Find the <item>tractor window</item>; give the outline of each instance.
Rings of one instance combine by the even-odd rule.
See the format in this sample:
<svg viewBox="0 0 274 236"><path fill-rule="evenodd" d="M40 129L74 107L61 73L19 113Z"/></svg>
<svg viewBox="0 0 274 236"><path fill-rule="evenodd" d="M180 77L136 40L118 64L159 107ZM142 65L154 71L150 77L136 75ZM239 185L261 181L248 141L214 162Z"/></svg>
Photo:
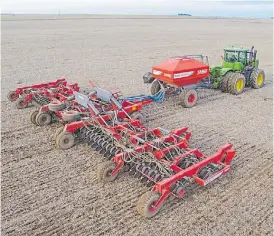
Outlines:
<svg viewBox="0 0 274 236"><path fill-rule="evenodd" d="M225 61L230 62L234 62L238 61L238 52L232 51L225 51Z"/></svg>
<svg viewBox="0 0 274 236"><path fill-rule="evenodd" d="M239 52L239 62L243 63L245 66L246 62L246 52Z"/></svg>

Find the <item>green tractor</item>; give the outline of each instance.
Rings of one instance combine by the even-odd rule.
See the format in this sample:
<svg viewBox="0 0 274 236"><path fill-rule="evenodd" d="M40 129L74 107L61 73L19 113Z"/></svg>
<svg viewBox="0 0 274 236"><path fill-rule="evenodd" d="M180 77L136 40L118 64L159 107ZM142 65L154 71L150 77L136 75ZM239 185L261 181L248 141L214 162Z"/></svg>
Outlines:
<svg viewBox="0 0 274 236"><path fill-rule="evenodd" d="M236 48L232 47L230 48L225 48L224 51L222 66L218 66L210 68L210 83L212 88L219 88L224 92L228 92L236 95L242 93L245 87L251 87L255 89L261 88L264 84L265 80L265 74L263 70L258 68L259 61L256 57L257 52L253 46L250 50L243 48Z"/></svg>

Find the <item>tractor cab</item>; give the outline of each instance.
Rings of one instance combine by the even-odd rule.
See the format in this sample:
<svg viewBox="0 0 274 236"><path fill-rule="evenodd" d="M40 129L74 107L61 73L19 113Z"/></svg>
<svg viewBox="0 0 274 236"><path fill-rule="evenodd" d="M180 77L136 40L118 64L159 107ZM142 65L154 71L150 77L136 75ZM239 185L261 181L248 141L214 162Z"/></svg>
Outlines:
<svg viewBox="0 0 274 236"><path fill-rule="evenodd" d="M242 71L245 67L250 66L254 67L258 67L258 60L256 60L256 56L257 50L253 51L254 47L253 46L250 50L242 47L238 48L231 47L229 48L225 48L224 50L224 54L222 67L224 68L231 69L235 71Z"/></svg>

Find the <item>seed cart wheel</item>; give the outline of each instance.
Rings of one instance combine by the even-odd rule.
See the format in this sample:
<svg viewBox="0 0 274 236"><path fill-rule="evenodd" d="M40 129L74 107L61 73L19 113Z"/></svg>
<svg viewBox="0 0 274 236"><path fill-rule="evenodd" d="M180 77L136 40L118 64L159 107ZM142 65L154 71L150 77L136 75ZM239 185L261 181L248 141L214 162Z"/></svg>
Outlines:
<svg viewBox="0 0 274 236"><path fill-rule="evenodd" d="M185 89L180 93L179 98L182 106L186 108L190 108L194 106L197 102L198 98L198 94L197 94L196 90L192 89L189 90Z"/></svg>
<svg viewBox="0 0 274 236"><path fill-rule="evenodd" d="M65 103L60 102L62 101L56 100L55 101L51 101L48 105L49 110L52 111L59 111L63 110L66 106Z"/></svg>
<svg viewBox="0 0 274 236"><path fill-rule="evenodd" d="M137 204L137 209L140 215L141 215L147 218L150 218L156 215L159 211L161 207L160 205L157 209L153 209L154 204L158 201L160 197L158 193L159 192L151 191L150 191L145 193L139 198L139 200Z"/></svg>
<svg viewBox="0 0 274 236"><path fill-rule="evenodd" d="M145 83L152 83L154 79L152 73L151 72L147 72L143 77L144 84Z"/></svg>
<svg viewBox="0 0 274 236"><path fill-rule="evenodd" d="M250 86L255 89L257 89L263 87L265 82L265 72L263 70L259 69L256 69L251 73L250 78Z"/></svg>
<svg viewBox="0 0 274 236"><path fill-rule="evenodd" d="M62 116L64 121L69 121L67 122L71 121L75 121L80 119L81 117L80 118L80 113L78 111L70 110L72 111L68 111L64 112Z"/></svg>
<svg viewBox="0 0 274 236"><path fill-rule="evenodd" d="M15 97L16 91L10 91L7 95L8 100L12 102L17 100L18 97Z"/></svg>
<svg viewBox="0 0 274 236"><path fill-rule="evenodd" d="M63 125L62 127L58 127L54 135L55 141L57 139L58 135L62 133L64 129Z"/></svg>
<svg viewBox="0 0 274 236"><path fill-rule="evenodd" d="M56 141L56 147L59 149L66 150L70 148L74 145L75 141L74 135L71 133L66 132L62 132L57 136Z"/></svg>
<svg viewBox="0 0 274 236"><path fill-rule="evenodd" d="M156 95L161 89L161 85L159 81L156 79L152 82L151 87L151 93L152 95Z"/></svg>
<svg viewBox="0 0 274 236"><path fill-rule="evenodd" d="M23 109L27 107L28 105L28 103L23 104L25 99L25 97L22 97L16 100L16 107L19 109Z"/></svg>
<svg viewBox="0 0 274 236"><path fill-rule="evenodd" d="M118 174L117 172L115 175L112 175L112 172L115 168L115 163L112 161L107 161L100 164L99 165L97 171L97 176L99 181L105 182L109 182L113 181L117 178Z"/></svg>
<svg viewBox="0 0 274 236"><path fill-rule="evenodd" d="M36 124L40 126L46 126L52 123L52 118L51 114L50 114L47 112L41 112L43 113L38 113L36 116Z"/></svg>
<svg viewBox="0 0 274 236"><path fill-rule="evenodd" d="M223 92L228 92L228 83L229 79L234 77L234 73L230 71L228 72L224 75L220 84L220 90Z"/></svg>
<svg viewBox="0 0 274 236"><path fill-rule="evenodd" d="M135 120L138 120L142 125L145 121L145 119L142 113L138 112L135 112L131 114L130 117Z"/></svg>
<svg viewBox="0 0 274 236"><path fill-rule="evenodd" d="M233 77L231 77L228 81L228 92L232 94L237 95L242 93L245 87L245 79L244 75L243 75L239 73L233 73Z"/></svg>
<svg viewBox="0 0 274 236"><path fill-rule="evenodd" d="M37 114L40 112L37 110L33 110L30 115L30 120L33 124L37 125L36 120Z"/></svg>

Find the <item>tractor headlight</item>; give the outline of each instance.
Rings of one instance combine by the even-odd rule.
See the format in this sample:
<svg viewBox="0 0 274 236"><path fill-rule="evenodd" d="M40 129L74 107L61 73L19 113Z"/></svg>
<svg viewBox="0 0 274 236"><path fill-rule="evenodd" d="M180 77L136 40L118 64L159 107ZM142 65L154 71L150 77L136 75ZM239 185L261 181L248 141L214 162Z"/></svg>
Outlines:
<svg viewBox="0 0 274 236"><path fill-rule="evenodd" d="M161 75L162 73L162 72L157 70L153 70L152 74L153 73L155 75Z"/></svg>
<svg viewBox="0 0 274 236"><path fill-rule="evenodd" d="M188 72L184 72L176 74L174 74L174 79L177 79L186 77L191 76L194 72L195 71L192 71Z"/></svg>

